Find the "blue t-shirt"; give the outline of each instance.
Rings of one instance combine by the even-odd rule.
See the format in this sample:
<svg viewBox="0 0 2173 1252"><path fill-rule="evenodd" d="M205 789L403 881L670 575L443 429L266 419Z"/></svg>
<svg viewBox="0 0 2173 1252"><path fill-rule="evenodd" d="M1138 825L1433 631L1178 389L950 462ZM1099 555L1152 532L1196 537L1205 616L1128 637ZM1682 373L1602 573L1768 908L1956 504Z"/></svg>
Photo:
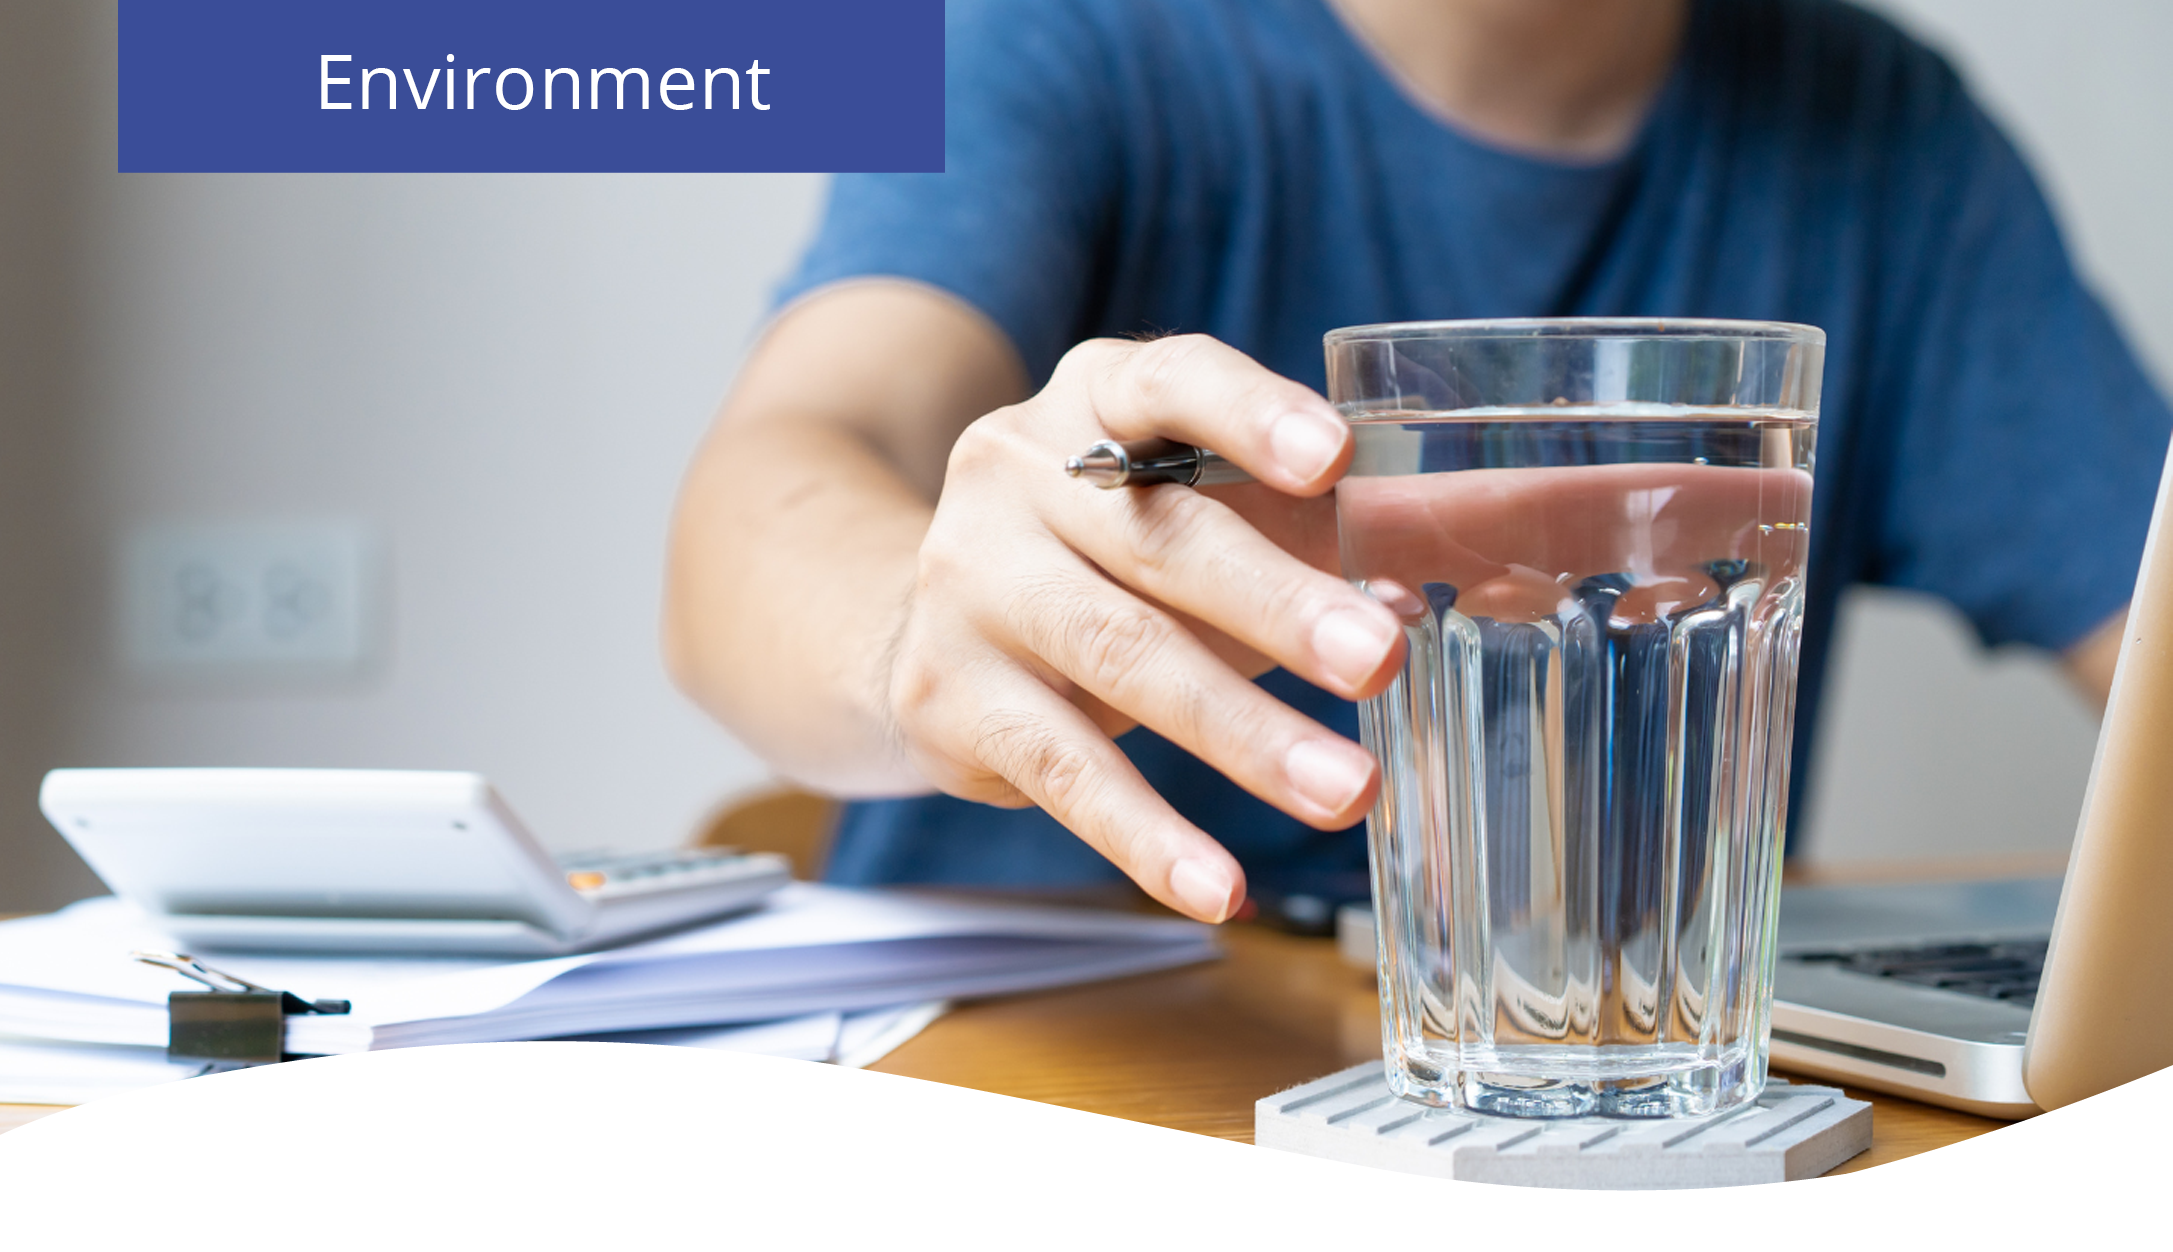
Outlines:
<svg viewBox="0 0 2173 1252"><path fill-rule="evenodd" d="M1853 581L1921 589L1957 605L1987 644L2071 645L2128 601L2172 420L2097 301L2080 285L2031 175L1942 60L1879 18L1831 0L1700 0L1678 60L1637 139L1618 160L1577 164L1507 152L1460 133L1407 97L1321 0L953 0L948 7L947 172L839 177L820 233L780 298L860 275L904 276L955 293L1009 334L1037 385L1079 339L1151 331L1207 332L1316 390L1325 383L1321 335L1339 325L1425 319L1590 315L1713 317L1810 322L1829 333L1796 734L1799 796L1840 591ZM1116 877L1116 871L1042 812L997 810L940 796L850 805L836 835L830 876L850 882L1077 883ZM1357 832L1319 833L1271 809L1148 730L1121 740L1148 780L1239 857L1258 888L1277 892L1356 877L1366 854ZM1354 708L1280 671L1262 682L1298 708L1355 737Z"/></svg>

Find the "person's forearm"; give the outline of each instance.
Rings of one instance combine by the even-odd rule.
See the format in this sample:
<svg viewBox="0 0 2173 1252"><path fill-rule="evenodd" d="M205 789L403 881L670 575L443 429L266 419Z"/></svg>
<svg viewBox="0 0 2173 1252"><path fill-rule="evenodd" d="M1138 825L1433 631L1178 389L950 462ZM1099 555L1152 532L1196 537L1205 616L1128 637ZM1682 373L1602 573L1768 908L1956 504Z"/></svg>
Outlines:
<svg viewBox="0 0 2173 1252"><path fill-rule="evenodd" d="M664 648L677 682L718 719L757 748L774 769L799 782L833 793L860 795L915 793L929 788L899 753L887 722L888 659L915 577L915 556L933 509L870 445L851 434L814 421L749 425L725 423L712 434L684 485L671 553Z"/></svg>
<svg viewBox="0 0 2173 1252"><path fill-rule="evenodd" d="M931 789L900 749L890 707L891 660L953 441L973 419L1025 395L1024 373L1004 336L977 311L945 293L899 280L846 283L805 297L780 315L750 353L718 422L690 468L675 517L664 621L665 652L677 683L783 775L820 790L847 795L900 794Z"/></svg>

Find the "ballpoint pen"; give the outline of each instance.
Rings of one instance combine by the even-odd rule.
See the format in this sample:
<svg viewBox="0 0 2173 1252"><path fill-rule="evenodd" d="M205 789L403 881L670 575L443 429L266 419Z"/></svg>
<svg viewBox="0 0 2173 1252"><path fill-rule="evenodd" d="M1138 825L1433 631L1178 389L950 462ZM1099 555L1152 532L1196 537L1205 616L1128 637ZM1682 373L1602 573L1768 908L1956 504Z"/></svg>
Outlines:
<svg viewBox="0 0 2173 1252"><path fill-rule="evenodd" d="M1167 483L1195 486L1253 481L1243 469L1208 450L1163 438L1124 442L1106 440L1095 443L1081 455L1066 459L1065 473L1104 489L1128 486L1148 486Z"/></svg>

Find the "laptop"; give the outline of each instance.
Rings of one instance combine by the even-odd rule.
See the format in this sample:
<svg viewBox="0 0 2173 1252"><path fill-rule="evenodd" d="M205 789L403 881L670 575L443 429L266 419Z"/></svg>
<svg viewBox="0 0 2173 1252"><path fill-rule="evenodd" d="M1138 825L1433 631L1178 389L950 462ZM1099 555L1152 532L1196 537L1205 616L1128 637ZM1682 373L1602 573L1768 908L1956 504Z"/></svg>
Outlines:
<svg viewBox="0 0 2173 1252"><path fill-rule="evenodd" d="M2173 537L2167 534L2173 460L2168 461L2146 545L2115 677L2065 879L1788 889L1782 897L1771 1054L1774 1065L2010 1119L2058 1107L2173 1065L2173 636L2155 628L2173 620Z"/></svg>
<svg viewBox="0 0 2173 1252"><path fill-rule="evenodd" d="M39 798L45 816L115 893L141 907L168 936L188 947L217 950L548 956L589 950L749 909L790 880L790 864L780 855L713 849L553 857L544 851L487 780L469 772L241 769L62 769L47 774Z"/></svg>

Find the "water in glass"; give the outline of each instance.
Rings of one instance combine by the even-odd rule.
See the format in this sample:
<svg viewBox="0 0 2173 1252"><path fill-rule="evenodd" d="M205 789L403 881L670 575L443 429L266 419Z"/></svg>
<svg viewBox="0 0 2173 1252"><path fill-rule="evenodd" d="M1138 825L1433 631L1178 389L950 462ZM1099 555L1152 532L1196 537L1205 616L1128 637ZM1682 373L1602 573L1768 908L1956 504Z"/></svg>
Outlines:
<svg viewBox="0 0 2173 1252"><path fill-rule="evenodd" d="M1774 926L1811 493L1815 420L1800 413L1627 404L1354 415L1359 453L1338 494L1345 573L1403 619L1408 657L1394 686L1362 708L1363 740L1384 764L1384 788L1370 820L1390 1082L1406 1098L1520 1116L1701 1114L1753 1098L1763 1085Z"/></svg>

